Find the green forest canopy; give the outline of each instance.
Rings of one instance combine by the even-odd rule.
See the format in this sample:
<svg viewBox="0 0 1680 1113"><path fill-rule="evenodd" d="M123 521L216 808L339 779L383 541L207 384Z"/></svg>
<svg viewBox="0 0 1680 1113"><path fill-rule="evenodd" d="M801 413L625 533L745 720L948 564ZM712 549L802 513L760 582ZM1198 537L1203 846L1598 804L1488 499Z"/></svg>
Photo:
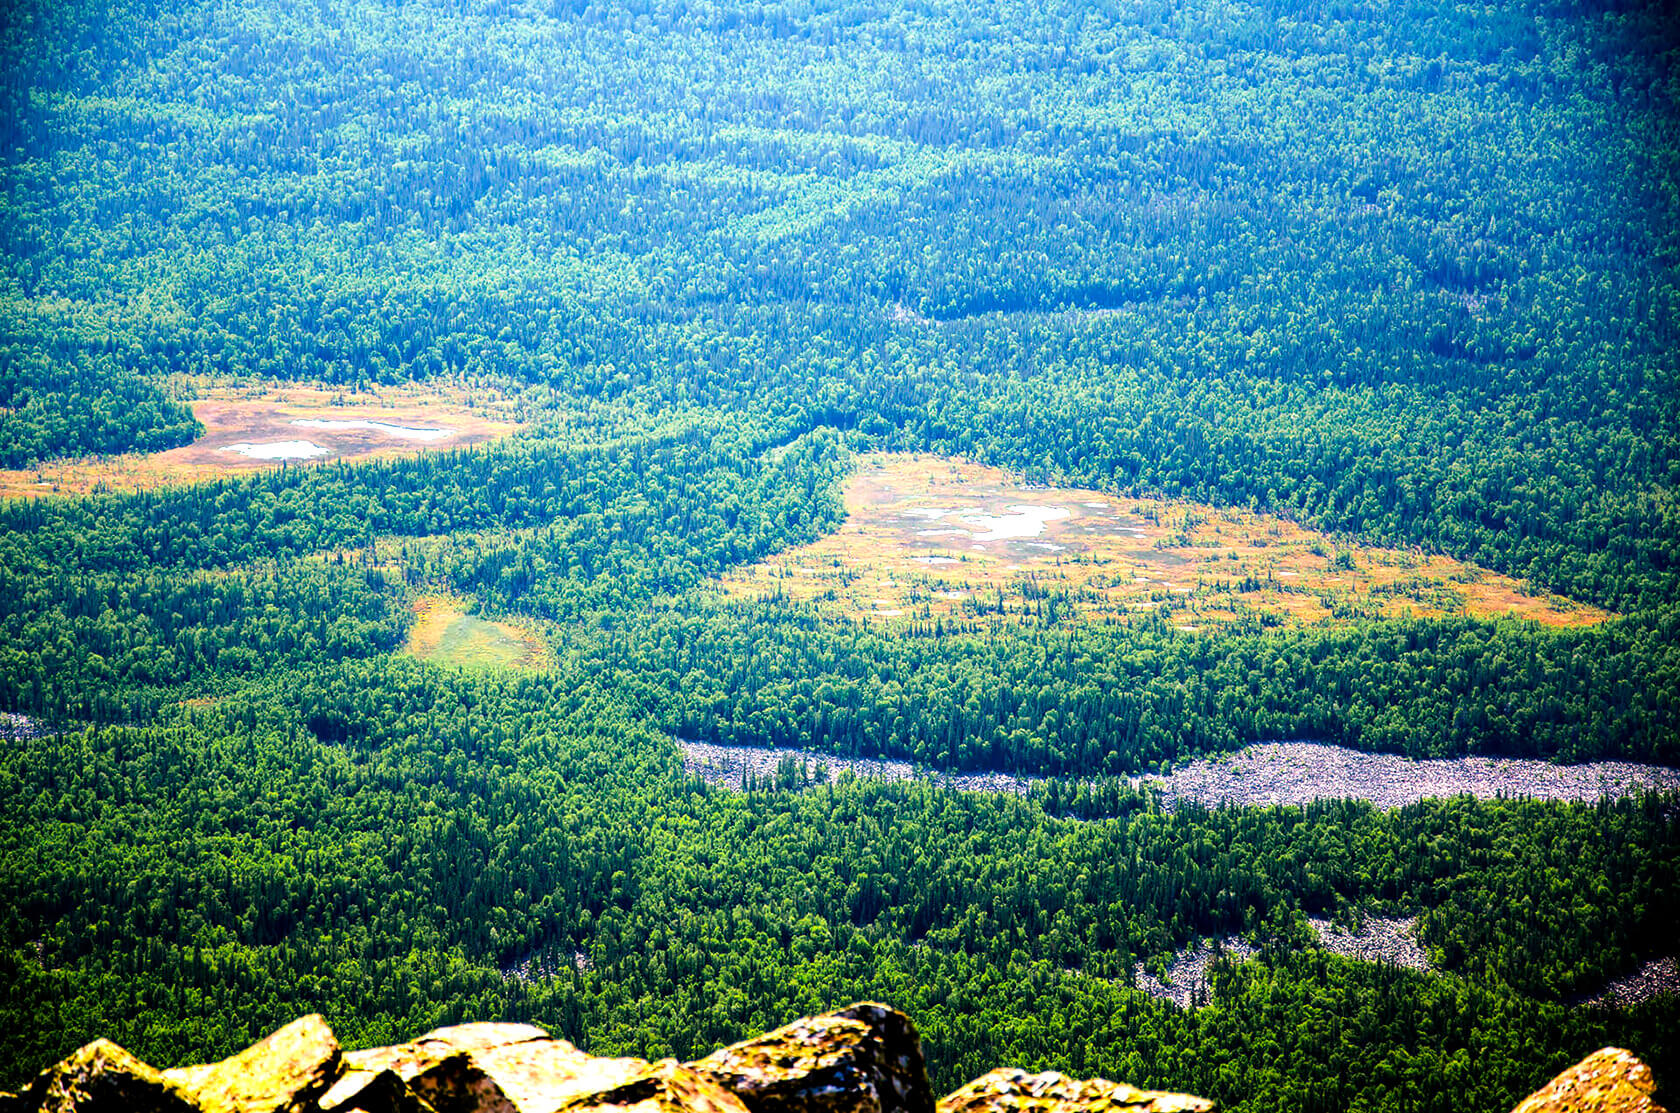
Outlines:
<svg viewBox="0 0 1680 1113"><path fill-rule="evenodd" d="M159 1062L224 1053L309 1008L366 1043L466 1017L533 1018L599 1052L686 1053L858 995L886 997L918 1017L942 1087L1006 1061L1205 1092L1236 1109L1502 1109L1570 1059L1618 1041L1680 1078L1675 997L1614 1011L1572 1003L1667 948L1677 913L1675 800L1586 805L1450 800L1384 813L1356 803L1167 813L1117 790L1103 816L1075 821L1043 799L1008 800L864 783L726 795L683 777L670 735L1040 774L1107 778L1264 739L1302 737L1423 756L1479 753L1680 763L1680 361L1675 36L1659 4L1626 3L766 3L222 5L191 3L11 3L0 16L0 465L185 444L199 431L183 398L204 381L387 385L417 378L506 391L540 413L523 435L480 449L268 473L188 488L0 506L0 706L45 726L7 739L0 784L0 1085L101 1034ZM708 578L835 529L852 454L879 447L961 454L1047 481L1259 508L1353 539L1447 552L1623 615L1591 630L1414 618L1188 634L1158 620L940 631L848 623L800 606L720 601ZM521 676L434 668L398 656L416 593L440 589L543 627L557 649L553 669ZM1415 975L1310 949L1304 915L1414 912L1443 972ZM1133 963L1233 932L1263 946L1257 962L1221 970L1208 1006L1183 1013L1132 988ZM360 558L382 544L413 547L397 570Z"/></svg>

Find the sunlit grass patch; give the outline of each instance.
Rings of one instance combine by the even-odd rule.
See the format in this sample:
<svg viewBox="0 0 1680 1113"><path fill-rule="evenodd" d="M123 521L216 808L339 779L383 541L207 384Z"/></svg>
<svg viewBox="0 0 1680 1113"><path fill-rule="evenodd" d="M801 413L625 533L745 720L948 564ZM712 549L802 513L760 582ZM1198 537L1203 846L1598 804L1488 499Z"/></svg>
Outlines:
<svg viewBox="0 0 1680 1113"><path fill-rule="evenodd" d="M1186 630L1250 622L1285 625L1410 616L1520 617L1553 626L1588 625L1612 617L1603 610L1528 589L1510 578L1442 555L1353 544L1272 515L1174 500L1117 496L1092 490L1029 486L1000 469L927 454L865 455L844 488L848 518L842 529L816 542L731 572L720 583L735 598L813 602L836 615L887 620L944 619L973 622L1029 618L1054 621L1111 620L1157 612Z"/></svg>
<svg viewBox="0 0 1680 1113"><path fill-rule="evenodd" d="M532 633L509 623L490 620L466 614L457 601L442 595L428 595L415 600L415 619L404 651L416 657L439 665L502 669L519 668L543 668L551 662L548 647Z"/></svg>

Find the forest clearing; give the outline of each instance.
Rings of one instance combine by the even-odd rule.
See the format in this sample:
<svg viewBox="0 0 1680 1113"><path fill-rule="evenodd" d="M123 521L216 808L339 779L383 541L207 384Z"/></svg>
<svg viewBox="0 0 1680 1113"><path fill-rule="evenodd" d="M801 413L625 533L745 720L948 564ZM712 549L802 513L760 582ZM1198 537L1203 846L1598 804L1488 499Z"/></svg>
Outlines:
<svg viewBox="0 0 1680 1113"><path fill-rule="evenodd" d="M486 394L473 395L459 387L435 384L382 387L369 392L291 384L269 384L252 387L206 386L190 407L205 431L193 443L161 452L58 459L29 468L0 470L0 498L135 491L202 482L289 464L363 459L478 444L514 432L520 425Z"/></svg>
<svg viewBox="0 0 1680 1113"><path fill-rule="evenodd" d="M439 665L486 668L542 668L550 662L550 650L535 634L509 623L484 619L465 613L459 601L440 595L426 595L414 602L415 618L404 651L417 658Z"/></svg>
<svg viewBox="0 0 1680 1113"><path fill-rule="evenodd" d="M813 601L844 617L1002 619L1032 616L1102 620L1158 610L1187 631L1257 618L1264 625L1307 624L1329 620L1460 615L1484 618L1514 616L1555 627L1594 625L1611 617L1610 612L1552 595L1534 593L1512 578L1442 555L1345 543L1275 515L1168 499L1123 497L1093 490L1029 486L1000 468L935 455L879 453L863 456L843 489L848 520L839 531L722 577L725 592L739 598Z"/></svg>

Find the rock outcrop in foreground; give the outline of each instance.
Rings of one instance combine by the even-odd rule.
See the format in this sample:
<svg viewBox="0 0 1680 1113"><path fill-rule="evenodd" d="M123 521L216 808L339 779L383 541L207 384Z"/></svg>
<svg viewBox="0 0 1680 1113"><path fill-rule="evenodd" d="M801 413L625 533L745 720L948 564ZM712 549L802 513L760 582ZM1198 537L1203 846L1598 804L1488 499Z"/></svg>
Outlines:
<svg viewBox="0 0 1680 1113"><path fill-rule="evenodd" d="M1214 1103L1189 1096L1143 1092L1116 1083L997 1071L936 1103L929 1087L919 1036L909 1017L887 1006L865 1002L796 1022L689 1063L594 1057L527 1024L471 1023L435 1030L405 1045L344 1052L321 1016L304 1017L223 1062L159 1071L106 1040L95 1041L41 1074L19 1095L0 1095L0 1113L559 1113L1007 1113L1212 1112Z"/></svg>
<svg viewBox="0 0 1680 1113"><path fill-rule="evenodd" d="M1122 1083L1000 1068L935 1101L928 1085L919 1037L909 1017L887 1006L868 1002L802 1020L687 1063L593 1057L529 1024L472 1023L437 1029L407 1044L345 1052L321 1016L304 1017L224 1061L159 1071L107 1040L94 1041L36 1077L19 1095L0 1095L0 1113L580 1113L1214 1113L1214 1103L1194 1096L1138 1090ZM1629 1052L1608 1047L1576 1065L1522 1103L1515 1113L1665 1113L1654 1104L1651 1071Z"/></svg>

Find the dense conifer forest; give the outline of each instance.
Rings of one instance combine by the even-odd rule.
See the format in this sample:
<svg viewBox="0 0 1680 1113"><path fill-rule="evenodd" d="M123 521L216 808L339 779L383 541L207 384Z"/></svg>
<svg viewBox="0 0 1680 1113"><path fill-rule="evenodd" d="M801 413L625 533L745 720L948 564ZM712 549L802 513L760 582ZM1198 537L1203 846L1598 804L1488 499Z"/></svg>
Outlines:
<svg viewBox="0 0 1680 1113"><path fill-rule="evenodd" d="M941 1091L1002 1063L1204 1093L1234 1110L1503 1110L1563 1065L1614 1042L1680 1080L1680 998L1589 1004L1607 983L1673 951L1680 910L1680 803L1670 793L1578 804L1458 797L1384 811L1350 798L1300 807L1166 807L1126 777L1262 741L1300 738L1421 757L1472 755L1680 763L1680 30L1656 0L954 2L875 0L255 2L21 0L0 10L0 465L27 479L60 461L181 449L205 431L189 404L205 392L316 386L363 396L415 385L517 407L521 431L482 446L240 471L207 480L0 501L0 1090L97 1035L161 1064L226 1054L302 1012L322 1010L348 1043L392 1042L457 1019L535 1020L595 1053L685 1054L861 996L888 1000L916 1017ZM1051 607L995 623L845 618L817 604L721 593L717 577L840 529L843 486L862 453L912 451L999 465L1023 481L1268 512L1336 540L1454 556L1613 616L1564 630L1517 618L1351 613L1292 627L1251 620L1187 630L1157 612L1085 622ZM678 739L903 759L929 771L990 770L1053 778L1022 797L821 774L720 789L684 772ZM466 668L417 659L408 647L418 599L447 596L480 617L521 623L553 651L536 669ZM1307 919L1415 915L1431 971L1346 959L1319 948ZM1239 936L1258 956L1223 961L1189 1010L1138 987L1186 946Z"/></svg>

